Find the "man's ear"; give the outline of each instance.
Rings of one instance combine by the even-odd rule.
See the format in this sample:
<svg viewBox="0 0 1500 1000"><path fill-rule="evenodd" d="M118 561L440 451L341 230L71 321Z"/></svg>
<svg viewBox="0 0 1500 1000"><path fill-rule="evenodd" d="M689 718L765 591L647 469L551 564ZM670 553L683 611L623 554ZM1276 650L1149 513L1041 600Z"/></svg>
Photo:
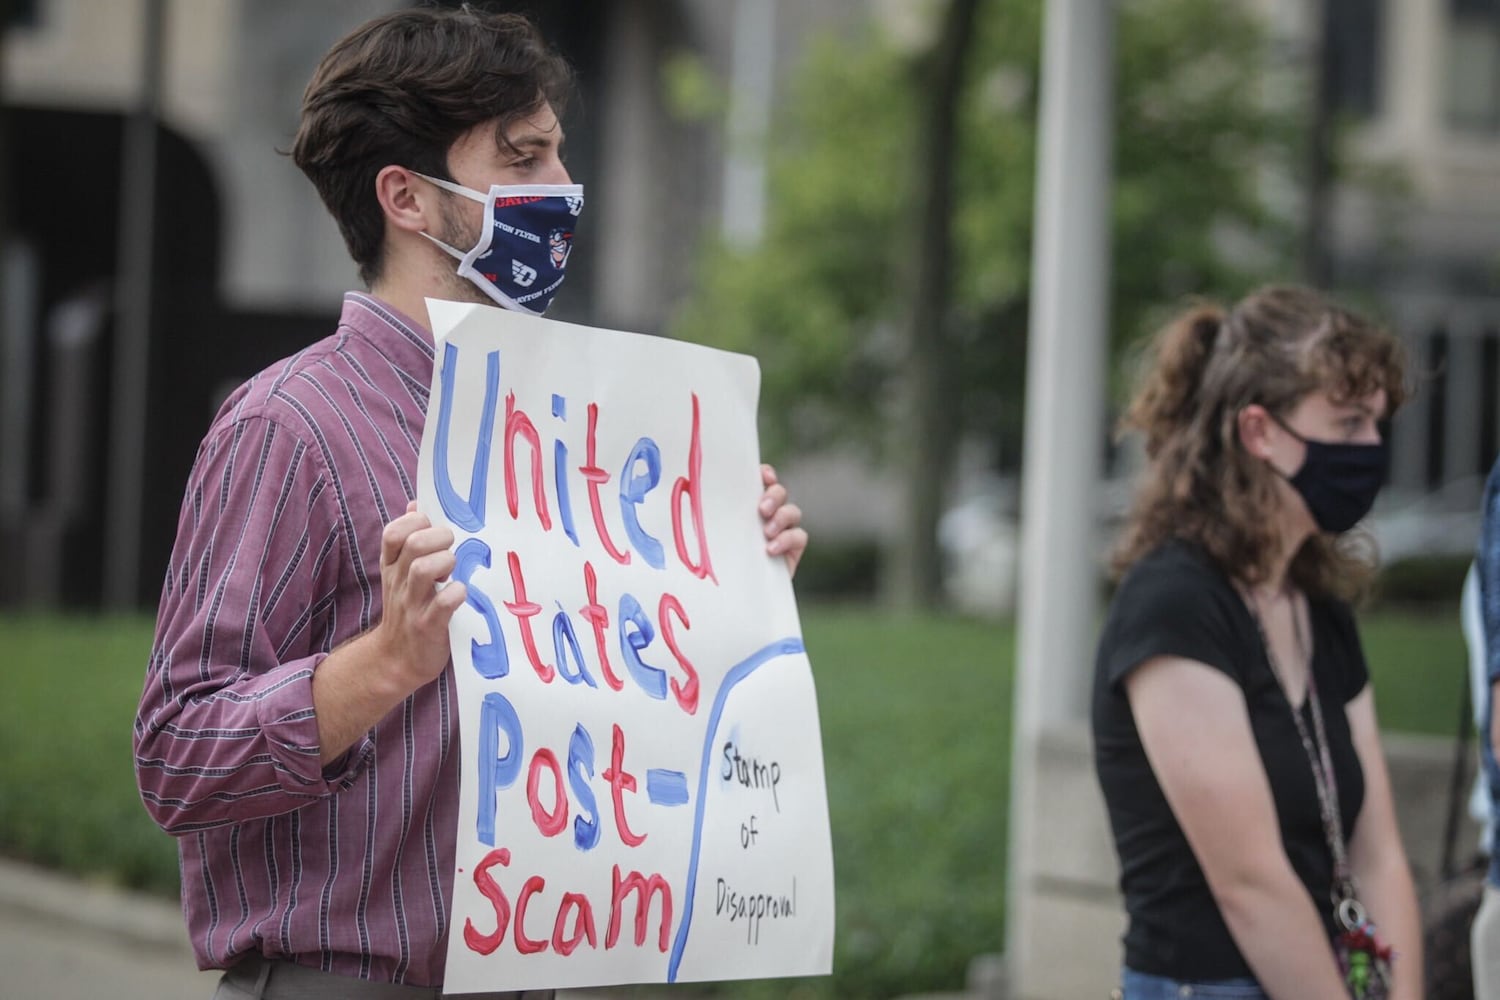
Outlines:
<svg viewBox="0 0 1500 1000"><path fill-rule="evenodd" d="M395 228L411 232L436 231L440 228L437 201L438 193L434 185L428 184L408 169L393 164L380 169L375 180L376 196L388 223Z"/></svg>
<svg viewBox="0 0 1500 1000"><path fill-rule="evenodd" d="M1272 454L1270 442L1272 419L1268 411L1261 404L1249 404L1241 409L1236 416L1237 432L1241 444L1250 455L1268 461Z"/></svg>

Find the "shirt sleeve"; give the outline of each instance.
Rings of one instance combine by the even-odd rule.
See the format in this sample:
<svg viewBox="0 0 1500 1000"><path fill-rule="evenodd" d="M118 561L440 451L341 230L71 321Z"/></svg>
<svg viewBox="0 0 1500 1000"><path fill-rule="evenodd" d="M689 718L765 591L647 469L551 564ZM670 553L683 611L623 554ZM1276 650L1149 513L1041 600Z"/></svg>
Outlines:
<svg viewBox="0 0 1500 1000"><path fill-rule="evenodd" d="M1149 660L1161 656L1181 657L1198 662L1227 674L1238 683L1243 683L1242 669L1236 656L1236 633L1227 598L1234 595L1202 569L1179 560L1176 566L1157 560L1140 564L1120 583L1101 641L1100 656L1110 687L1118 688L1131 671Z"/></svg>
<svg viewBox="0 0 1500 1000"><path fill-rule="evenodd" d="M218 427L203 444L189 480L160 605L152 652L134 729L135 765L141 798L158 825L176 834L288 812L354 783L374 749L368 736L325 772L312 696L312 675L326 654L338 583L342 529L331 481L317 453L288 428L262 415Z"/></svg>
<svg viewBox="0 0 1500 1000"><path fill-rule="evenodd" d="M1336 687L1334 692L1343 704L1348 704L1363 691L1369 682L1369 670L1352 609L1344 601L1334 600L1330 602L1330 614L1342 652L1337 661L1341 668L1340 674L1332 679ZM1320 691L1325 690L1320 683Z"/></svg>
<svg viewBox="0 0 1500 1000"><path fill-rule="evenodd" d="M1496 488L1496 477L1494 473L1486 489L1480 543L1476 556L1487 681L1492 685L1500 678L1500 488Z"/></svg>

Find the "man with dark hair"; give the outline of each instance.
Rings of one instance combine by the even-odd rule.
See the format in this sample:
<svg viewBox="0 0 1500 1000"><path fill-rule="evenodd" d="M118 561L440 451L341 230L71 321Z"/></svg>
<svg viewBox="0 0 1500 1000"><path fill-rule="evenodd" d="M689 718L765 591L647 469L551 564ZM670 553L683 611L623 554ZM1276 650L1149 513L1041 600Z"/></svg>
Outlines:
<svg viewBox="0 0 1500 1000"><path fill-rule="evenodd" d="M460 582L438 588L454 568L452 531L432 525L412 501L434 353L423 298L464 299L540 314L562 282L582 194L562 163L559 111L571 73L525 19L464 9L402 9L360 27L329 50L307 88L293 155L335 217L369 291L347 293L336 333L255 376L227 399L203 441L187 486L134 734L138 782L147 810L180 844L184 914L200 968L227 968L218 997L440 997L450 923L458 788L455 687L449 658L448 621L467 596ZM767 466L760 505L769 553L795 566L807 544L798 509Z"/></svg>

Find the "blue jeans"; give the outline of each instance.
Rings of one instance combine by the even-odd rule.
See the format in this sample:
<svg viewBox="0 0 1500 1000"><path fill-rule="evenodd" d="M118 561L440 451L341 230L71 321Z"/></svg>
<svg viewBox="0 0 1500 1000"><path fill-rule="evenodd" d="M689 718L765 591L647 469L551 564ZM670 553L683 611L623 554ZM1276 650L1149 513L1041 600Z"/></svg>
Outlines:
<svg viewBox="0 0 1500 1000"><path fill-rule="evenodd" d="M1123 1000L1183 1000L1187 998L1204 998L1208 1000L1270 1000L1254 979L1246 978L1192 982L1187 982L1142 973L1126 968L1122 970Z"/></svg>

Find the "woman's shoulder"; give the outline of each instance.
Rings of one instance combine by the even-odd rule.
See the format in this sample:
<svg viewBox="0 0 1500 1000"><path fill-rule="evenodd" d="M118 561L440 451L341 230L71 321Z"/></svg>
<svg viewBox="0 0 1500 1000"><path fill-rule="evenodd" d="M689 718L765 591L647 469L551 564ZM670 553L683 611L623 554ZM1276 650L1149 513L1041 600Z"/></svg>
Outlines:
<svg viewBox="0 0 1500 1000"><path fill-rule="evenodd" d="M1121 578L1115 597L1115 604L1125 603L1167 601L1190 606L1218 602L1235 596L1229 578L1202 547L1188 539L1174 538L1166 541L1134 562Z"/></svg>
<svg viewBox="0 0 1500 1000"><path fill-rule="evenodd" d="M1249 641L1243 630L1243 606L1227 576L1219 569L1207 552L1190 541L1170 540L1136 561L1122 579L1113 599L1100 640L1098 666L1114 685L1138 665L1156 656L1178 656L1201 662L1237 677L1239 672L1238 651Z"/></svg>

